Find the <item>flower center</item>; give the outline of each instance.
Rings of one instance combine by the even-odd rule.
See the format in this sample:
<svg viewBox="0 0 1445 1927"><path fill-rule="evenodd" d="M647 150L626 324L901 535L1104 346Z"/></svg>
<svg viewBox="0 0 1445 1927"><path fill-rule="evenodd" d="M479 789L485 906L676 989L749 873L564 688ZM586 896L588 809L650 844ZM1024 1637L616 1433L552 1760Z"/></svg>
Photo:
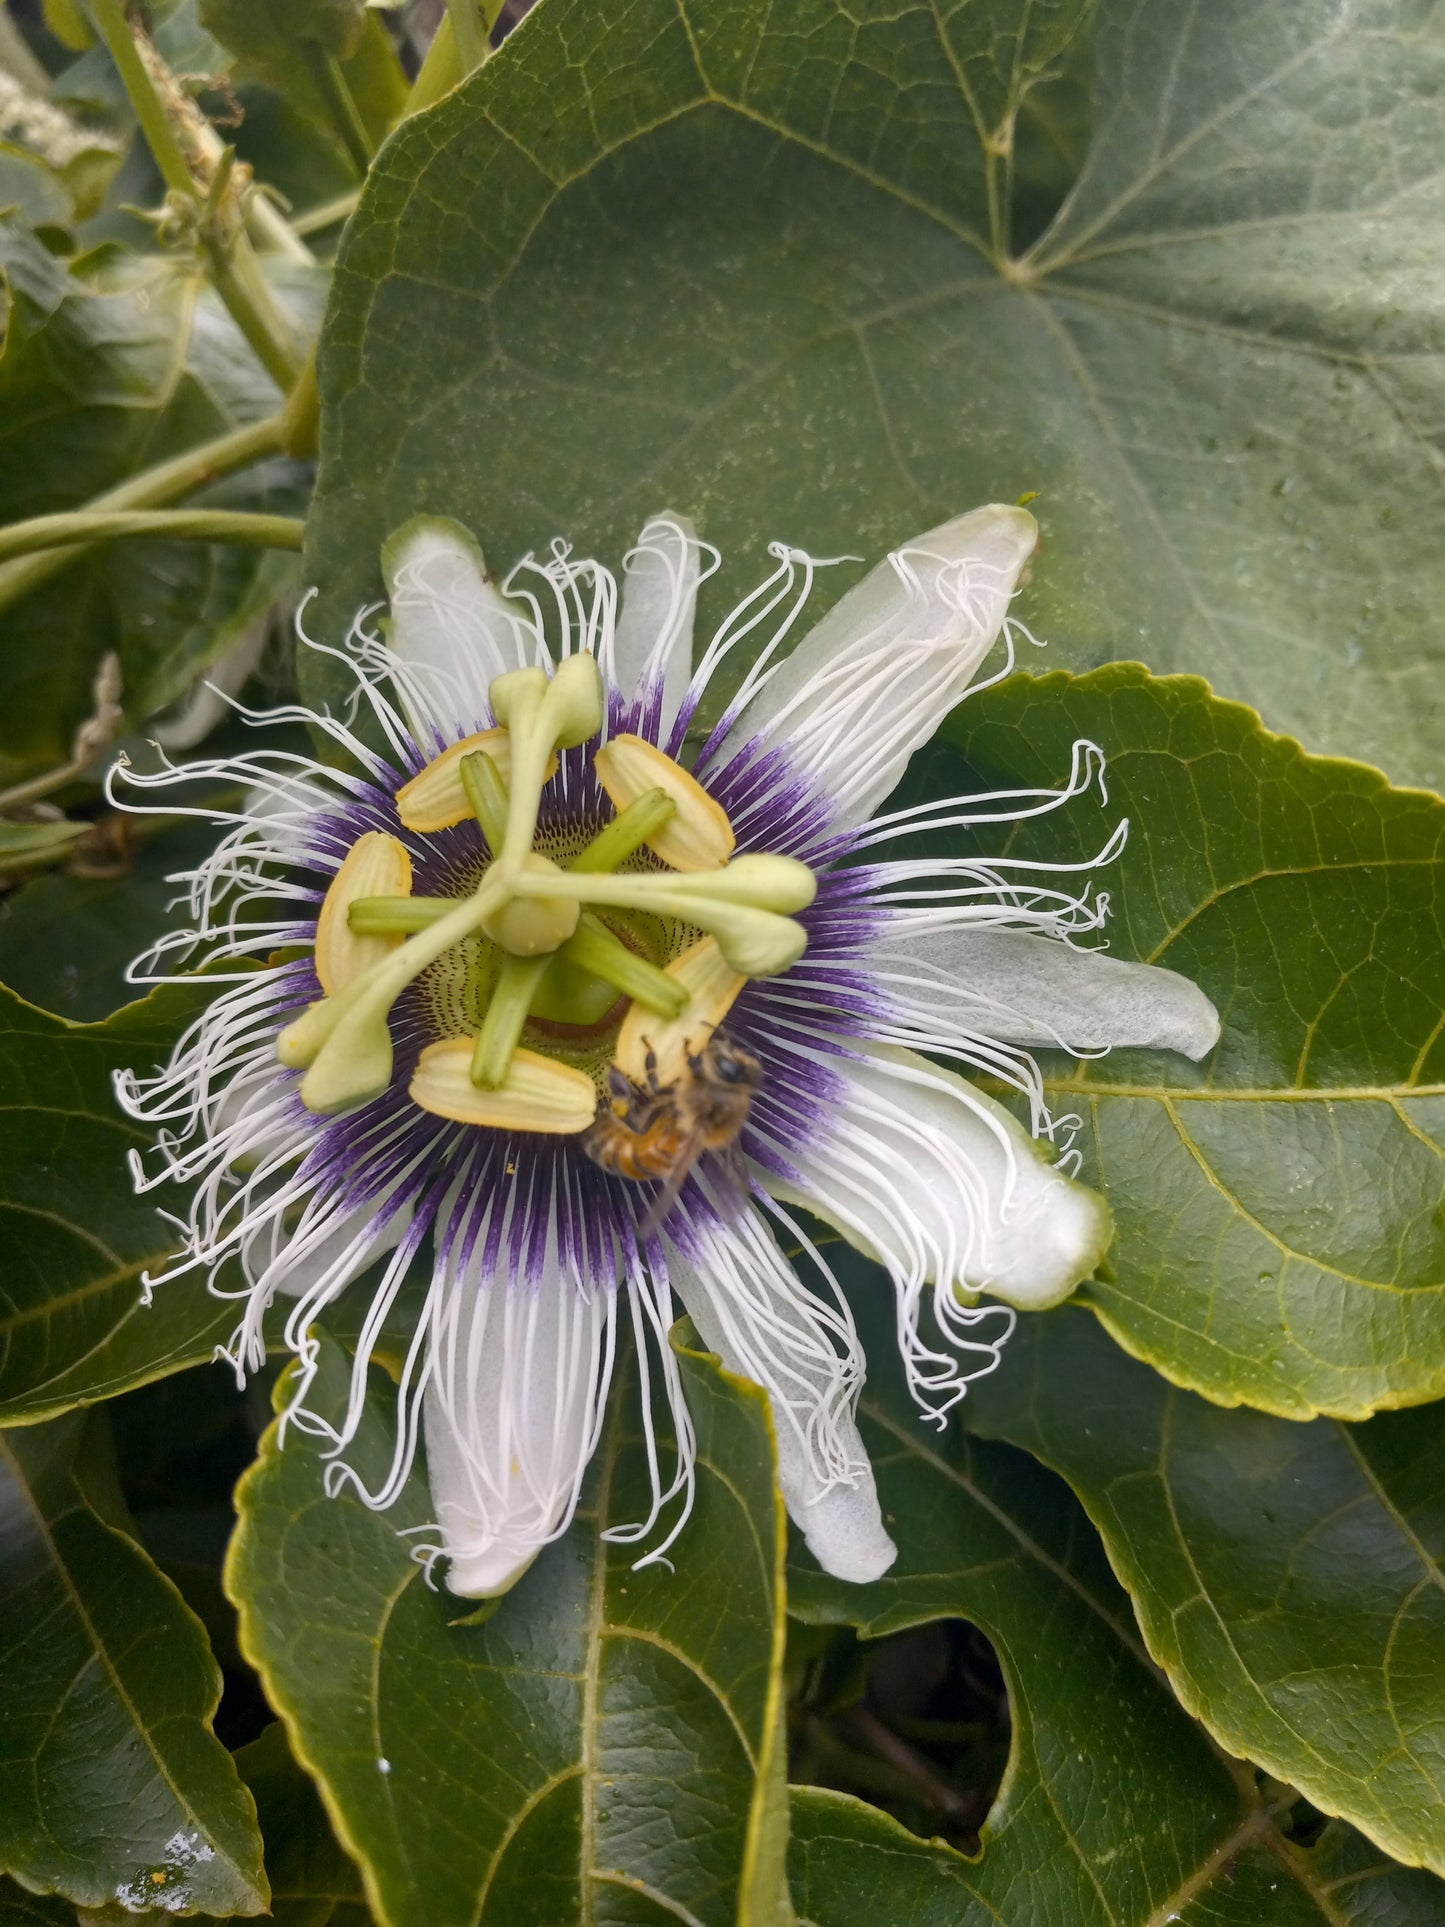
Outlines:
<svg viewBox="0 0 1445 1927"><path fill-rule="evenodd" d="M565 657L550 679L542 669L516 670L494 680L488 693L499 726L453 744L397 792L398 815L407 830L429 835L474 818L490 853L444 897L414 896L409 852L397 837L373 831L353 845L327 892L317 926L317 971L324 994L277 1041L281 1062L305 1071L300 1096L314 1112L343 1111L381 1095L393 1077L390 1009L410 986L440 1035L422 1054L409 1093L422 1108L469 1123L561 1133L582 1131L591 1123L607 1066L655 1053L664 1074L706 1039L749 978L779 974L801 957L807 936L793 914L812 902L817 883L806 866L782 855L734 855L735 837L726 813L683 767L637 736L621 735L594 750L593 766L616 813L605 823L538 824L544 791L558 770L557 751L593 743L603 726L603 687L592 656Z"/></svg>

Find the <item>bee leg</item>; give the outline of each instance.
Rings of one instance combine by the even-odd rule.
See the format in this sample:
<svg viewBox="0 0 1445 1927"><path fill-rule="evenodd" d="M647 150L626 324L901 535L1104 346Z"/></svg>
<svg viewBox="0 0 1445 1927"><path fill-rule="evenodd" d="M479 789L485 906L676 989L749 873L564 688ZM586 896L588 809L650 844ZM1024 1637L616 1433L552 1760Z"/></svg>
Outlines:
<svg viewBox="0 0 1445 1927"><path fill-rule="evenodd" d="M631 1082L617 1066L609 1066L608 1077L608 1085L610 1096L614 1102L625 1106L633 1096L633 1087Z"/></svg>

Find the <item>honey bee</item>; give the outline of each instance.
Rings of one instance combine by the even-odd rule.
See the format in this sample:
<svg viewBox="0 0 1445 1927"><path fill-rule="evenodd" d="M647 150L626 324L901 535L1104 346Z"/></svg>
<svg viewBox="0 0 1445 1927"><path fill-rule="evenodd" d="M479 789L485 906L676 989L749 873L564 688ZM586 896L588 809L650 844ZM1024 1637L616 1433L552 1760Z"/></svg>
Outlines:
<svg viewBox="0 0 1445 1927"><path fill-rule="evenodd" d="M666 1219L690 1171L704 1153L720 1154L719 1170L732 1193L747 1189L737 1145L748 1118L753 1097L763 1081L762 1065L750 1052L716 1032L697 1054L689 1054L683 1074L667 1085L659 1084L655 1052L647 1051L645 1085L636 1085L615 1065L609 1071L609 1095L599 1101L597 1115L583 1137L583 1149L605 1172L633 1181L664 1180L639 1232L644 1239Z"/></svg>

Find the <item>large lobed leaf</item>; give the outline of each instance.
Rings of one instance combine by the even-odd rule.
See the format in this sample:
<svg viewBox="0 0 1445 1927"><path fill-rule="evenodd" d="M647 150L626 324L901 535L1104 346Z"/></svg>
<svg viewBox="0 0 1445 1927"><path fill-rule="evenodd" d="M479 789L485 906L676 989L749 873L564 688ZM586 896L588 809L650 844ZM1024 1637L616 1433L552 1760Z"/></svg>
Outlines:
<svg viewBox="0 0 1445 1927"><path fill-rule="evenodd" d="M254 1809L229 1756L209 1729L222 1684L202 1627L133 1539L102 1515L109 1505L103 1474L85 1463L83 1416L0 1435L0 1867L41 1893L57 1891L84 1905L251 1916L267 1911L268 1894Z"/></svg>
<svg viewBox="0 0 1445 1927"><path fill-rule="evenodd" d="M1106 934L1113 953L1166 965L1203 986L1221 1011L1223 1040L1199 1066L1172 1054L1118 1051L1084 1064L1058 1059L1046 1075L1053 1109L1080 1117L1086 1177L1108 1193L1117 1229L1106 1263L1081 1295L1127 1349L1208 1397L1306 1419L1318 1411L1349 1417L1445 1395L1445 803L1425 793L1393 790L1364 766L1309 757L1193 678L1155 678L1121 664L1084 676L1016 677L957 710L925 765L910 775L908 796L1060 783L1077 738L1095 741L1108 755L1108 807L1084 798L1006 834L950 835L949 847L1064 863L1091 859L1118 818L1129 819L1129 842L1120 860L1095 878L1113 904Z"/></svg>
<svg viewBox="0 0 1445 1927"><path fill-rule="evenodd" d="M1391 1867L1344 1826L1307 1854L1284 1837L1252 1774L1223 1759L1175 1700L1143 1649L1134 1615L1078 1505L1058 1480L1020 1453L967 1435L955 1418L940 1432L925 1424L904 1387L893 1340L889 1285L880 1272L855 1261L851 1293L870 1352L861 1421L900 1558L883 1580L862 1588L825 1578L801 1550L789 1570L790 1612L855 1625L876 1636L945 1615L964 1615L989 1633L1005 1671L1014 1725L1011 1760L976 1861L914 1839L892 1821L844 1795L795 1790L790 1864L799 1914L816 1927L866 1927L883 1919L934 1927L1156 1927L1169 1920L1226 1927L1321 1927L1379 1920L1418 1927L1445 1919L1445 1887L1429 1875ZM1007 1411L1072 1408L1060 1425L1075 1445L1067 1476L1090 1459L1089 1432L1108 1426L1120 1460L1133 1456L1143 1426L1109 1399L1080 1399L1079 1386L1107 1383L1110 1352L1125 1372L1212 1416L1222 1442L1241 1421L1167 1389L1116 1351L1091 1322L1068 1313L1026 1320L1028 1334L1061 1332L1048 1356L1058 1375L1045 1386L1011 1347L984 1391L991 1430L998 1385ZM1395 1786L1374 1788L1375 1775L1393 1771L1383 1720L1384 1681L1368 1664L1370 1609L1361 1602L1333 1633L1336 1655L1358 1650L1362 1672L1352 1709L1330 1718L1325 1677L1296 1718L1334 1754L1338 1784L1413 1857L1438 1829L1424 1802L1411 1801L1409 1819L1387 1816ZM1228 1502L1221 1499L1210 1552L1245 1569L1256 1553L1240 1521L1241 1545L1231 1554ZM1304 1596L1279 1648L1302 1666L1317 1637ZM1093 1349L1070 1360L1071 1327L1093 1334ZM1105 1524L1110 1551L1132 1589L1137 1572L1119 1561L1116 1534ZM1306 1481L1294 1503L1298 1514L1323 1492ZM1209 1718L1218 1710L1206 1690L1187 1700ZM1299 1436L1302 1429L1264 1418L1256 1423ZM1017 1426L1015 1436L1037 1449L1037 1433Z"/></svg>
<svg viewBox="0 0 1445 1927"><path fill-rule="evenodd" d="M1440 19L1409 0L1304 0L1284 10L1242 1L1113 0L934 8L820 0L643 0L601 12L588 0L546 0L460 91L404 126L380 157L345 239L322 347L323 453L310 560L337 629L377 591L380 540L418 509L460 516L500 564L560 533L616 561L647 514L670 502L722 546L739 590L779 536L823 554L874 554L976 501L1040 490L1045 556L1032 612L1068 667L1141 654L1154 668L1195 670L1315 747L1374 759L1405 782L1445 777L1429 694L1439 671L1441 408L1438 93L1445 55ZM1022 256L1010 242L1011 154L1019 113L1047 126L1053 66L1066 67L1096 18L1092 146L1058 217Z"/></svg>
<svg viewBox="0 0 1445 1927"><path fill-rule="evenodd" d="M1359 1427L1322 1419L1303 1426L1258 1413L1226 1412L1168 1384L1121 1352L1092 1320L1068 1308L1022 1322L996 1375L974 1387L967 1404L969 1425L1027 1448L1069 1479L1104 1538L1113 1566L1131 1594L1150 1651L1183 1702L1227 1746L1297 1786L1320 1808L1348 1819L1401 1861L1445 1872L1445 1512L1445 1456L1436 1409L1383 1415Z"/></svg>
<svg viewBox="0 0 1445 1927"><path fill-rule="evenodd" d="M432 1516L420 1474L387 1514L372 1514L352 1496L325 1497L316 1447L294 1430L282 1446L274 1426L237 1496L242 1521L228 1561L227 1587L241 1614L242 1645L286 1722L295 1752L316 1777L338 1833L361 1863L372 1908L386 1927L546 1927L576 1919L771 1924L785 1920L781 1742L782 1514L772 1483L772 1439L762 1394L686 1353L681 1360L698 1435L698 1496L677 1565L632 1569L639 1549L601 1544L599 1529L646 1516L642 1450L619 1395L598 1455L592 1493L573 1525L487 1617L427 1585L407 1539ZM393 1457L387 1392L381 1387L348 1459L375 1483ZM329 1342L313 1401L345 1397L347 1362Z"/></svg>

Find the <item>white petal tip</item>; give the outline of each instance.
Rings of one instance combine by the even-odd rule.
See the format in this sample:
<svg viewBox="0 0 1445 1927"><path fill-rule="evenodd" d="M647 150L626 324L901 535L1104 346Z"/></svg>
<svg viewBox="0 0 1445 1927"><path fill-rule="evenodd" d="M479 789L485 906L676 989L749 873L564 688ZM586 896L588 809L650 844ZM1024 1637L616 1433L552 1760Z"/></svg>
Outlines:
<svg viewBox="0 0 1445 1927"><path fill-rule="evenodd" d="M1038 524L1026 509L1009 504L988 504L952 519L931 533L918 539L916 546L930 550L935 549L951 557L978 556L1006 569L1018 570L1038 543Z"/></svg>
<svg viewBox="0 0 1445 1927"><path fill-rule="evenodd" d="M1086 1187L1056 1173L1054 1182L1031 1202L1028 1222L1010 1226L995 1248L1006 1269L982 1282L984 1292L1022 1311L1041 1311L1053 1308L1067 1300L1082 1282L1094 1274L1112 1239L1112 1214L1104 1199Z"/></svg>
<svg viewBox="0 0 1445 1927"><path fill-rule="evenodd" d="M382 572L391 588L401 569L423 567L438 562L475 570L480 575L485 576L485 563L477 540L464 525L448 517L415 515L397 528L384 542L382 548Z"/></svg>
<svg viewBox="0 0 1445 1927"><path fill-rule="evenodd" d="M533 1564L540 1549L537 1545L519 1548L516 1544L495 1542L480 1549L460 1551L449 1550L445 1581L447 1590L458 1597L477 1600L499 1597L511 1589Z"/></svg>
<svg viewBox="0 0 1445 1927"><path fill-rule="evenodd" d="M807 1504L789 1503L789 1511L815 1559L827 1574L849 1583L866 1584L876 1580L889 1570L897 1556L897 1548L883 1527L878 1500L871 1475L855 1486L835 1485Z"/></svg>
<svg viewBox="0 0 1445 1927"><path fill-rule="evenodd" d="M1218 1044L1221 1033L1221 1023L1217 1009L1203 992L1192 985L1193 999L1182 1000L1177 1034L1165 1041L1165 1047L1173 1049L1195 1061L1201 1060Z"/></svg>

